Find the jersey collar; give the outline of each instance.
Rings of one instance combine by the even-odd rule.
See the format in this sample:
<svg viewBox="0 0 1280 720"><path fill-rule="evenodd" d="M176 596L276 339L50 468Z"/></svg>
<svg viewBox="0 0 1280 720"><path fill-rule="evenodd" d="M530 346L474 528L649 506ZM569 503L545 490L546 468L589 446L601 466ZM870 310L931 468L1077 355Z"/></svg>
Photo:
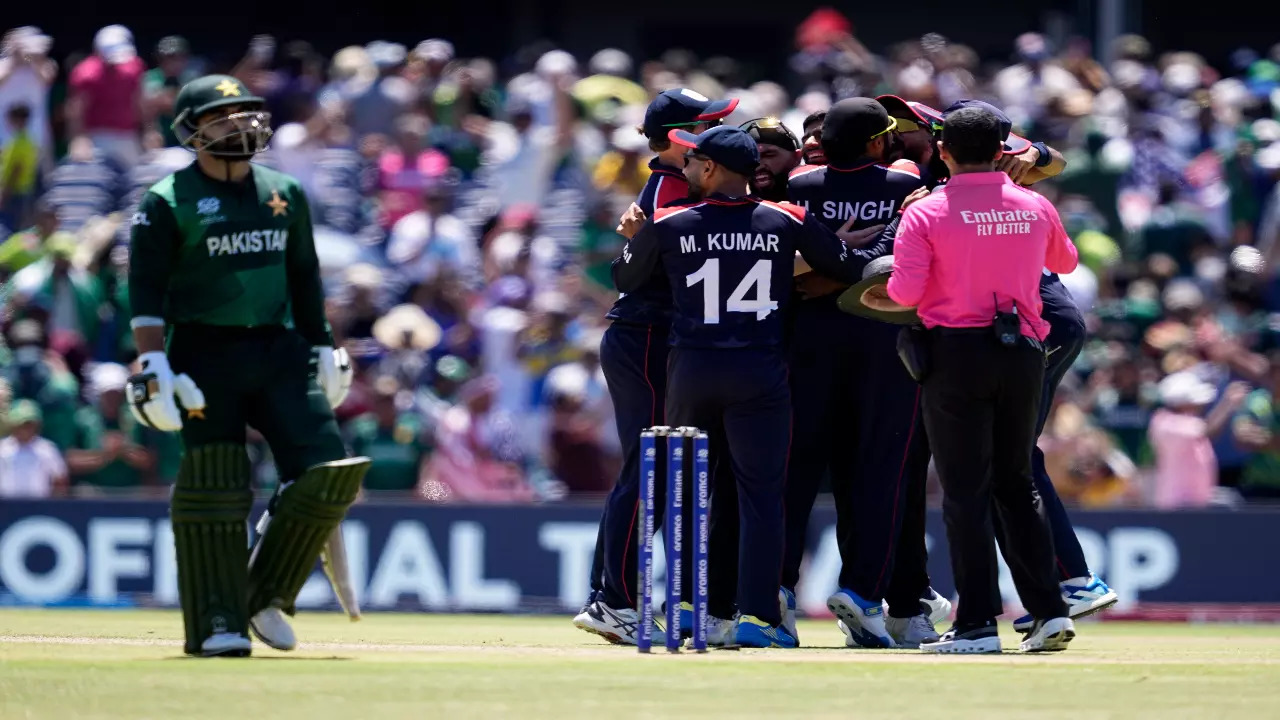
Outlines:
<svg viewBox="0 0 1280 720"><path fill-rule="evenodd" d="M683 169L664 164L660 160L660 158L655 156L648 164L650 170L657 173L676 176L683 179Z"/></svg>

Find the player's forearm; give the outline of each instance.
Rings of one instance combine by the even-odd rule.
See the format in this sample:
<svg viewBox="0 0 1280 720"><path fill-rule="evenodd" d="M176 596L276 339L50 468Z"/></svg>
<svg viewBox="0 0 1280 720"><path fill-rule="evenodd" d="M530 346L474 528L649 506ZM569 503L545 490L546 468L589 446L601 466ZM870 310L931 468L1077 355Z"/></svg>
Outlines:
<svg viewBox="0 0 1280 720"><path fill-rule="evenodd" d="M1023 181L1023 185L1030 185L1045 179L1057 176L1063 172L1067 164L1065 157L1057 150L1051 147L1045 146L1049 152L1050 159L1048 165L1041 167L1037 167L1028 172Z"/></svg>

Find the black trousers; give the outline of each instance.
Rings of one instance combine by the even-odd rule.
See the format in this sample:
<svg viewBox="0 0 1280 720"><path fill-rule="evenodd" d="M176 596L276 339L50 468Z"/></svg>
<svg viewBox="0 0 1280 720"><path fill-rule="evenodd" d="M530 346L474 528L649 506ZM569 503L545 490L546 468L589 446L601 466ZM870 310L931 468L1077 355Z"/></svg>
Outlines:
<svg viewBox="0 0 1280 720"><path fill-rule="evenodd" d="M1032 480L1032 454L1045 365L1044 351L1025 340L1010 348L999 344L990 328L936 329L930 333L932 370L924 382L924 420L944 493L943 509L959 602L956 624L982 623L1002 614L992 510L999 514L1007 562L1023 605L1036 618L1064 617L1067 611L1056 580L1054 547L1043 504Z"/></svg>

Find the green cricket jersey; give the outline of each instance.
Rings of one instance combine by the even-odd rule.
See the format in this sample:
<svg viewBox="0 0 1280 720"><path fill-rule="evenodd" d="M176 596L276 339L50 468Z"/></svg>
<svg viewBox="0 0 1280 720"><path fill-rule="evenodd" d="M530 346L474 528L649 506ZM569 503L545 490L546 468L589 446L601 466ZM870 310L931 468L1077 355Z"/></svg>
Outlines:
<svg viewBox="0 0 1280 720"><path fill-rule="evenodd" d="M307 198L296 179L254 163L250 175L242 182L223 182L207 176L194 163L154 184L144 196L132 220L129 285L131 307L134 318L162 318L167 326L182 324L251 327L286 324L291 317L297 331L313 345L333 345L332 335L323 311L324 302Z"/></svg>

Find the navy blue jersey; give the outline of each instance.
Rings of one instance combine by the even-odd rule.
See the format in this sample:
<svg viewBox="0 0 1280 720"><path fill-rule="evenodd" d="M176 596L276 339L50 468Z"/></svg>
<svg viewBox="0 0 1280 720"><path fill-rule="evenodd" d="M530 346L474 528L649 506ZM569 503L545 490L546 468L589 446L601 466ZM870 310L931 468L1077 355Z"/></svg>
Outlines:
<svg viewBox="0 0 1280 720"><path fill-rule="evenodd" d="M656 272L652 282L641 285L631 292L622 292L607 315L608 319L639 324L667 324L670 320L671 292L665 275ZM656 210L685 200L689 194L687 181L679 169L664 164L656 157L649 162L651 173L636 202L648 218L653 218Z"/></svg>
<svg viewBox="0 0 1280 720"><path fill-rule="evenodd" d="M658 210L630 241L613 267L614 282L623 292L647 284L656 270L667 275L674 301L671 344L677 347L720 348L771 348L783 345L784 315L791 296L793 260L796 251L819 272L849 284L859 280L866 260L848 249L835 235L801 207L774 203L751 196L736 198L714 194L696 203Z"/></svg>
<svg viewBox="0 0 1280 720"><path fill-rule="evenodd" d="M790 201L807 209L825 226L833 231L839 230L852 219L851 231L882 224L887 225L899 216L903 200L913 191L924 185L919 167L910 161L900 160L889 166L869 162L846 169L834 166L801 166L791 173L788 184ZM881 236L881 242L863 250L872 257L891 252L892 233Z"/></svg>

